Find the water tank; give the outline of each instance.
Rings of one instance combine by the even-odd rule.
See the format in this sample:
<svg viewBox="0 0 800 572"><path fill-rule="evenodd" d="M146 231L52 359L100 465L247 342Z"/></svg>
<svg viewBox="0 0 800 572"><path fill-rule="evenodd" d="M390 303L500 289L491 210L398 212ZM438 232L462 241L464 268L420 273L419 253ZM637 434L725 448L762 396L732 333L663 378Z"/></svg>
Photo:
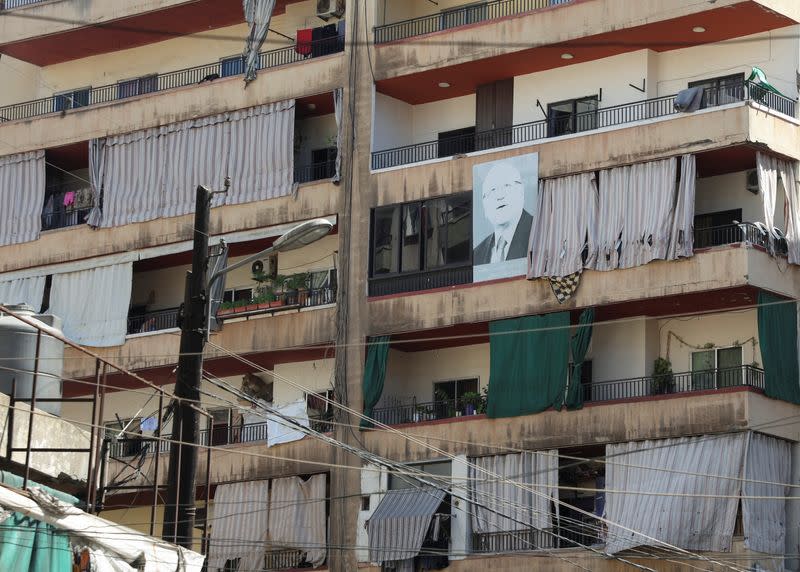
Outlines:
<svg viewBox="0 0 800 572"><path fill-rule="evenodd" d="M32 394L36 357L37 329L10 315L0 312L0 392L10 396L12 389L12 383L16 379L16 398L29 399ZM37 379L36 392L37 398L60 398L62 394L62 380L64 343L43 331L41 335L39 355L39 375ZM31 318L54 328L60 332L61 321L58 317L47 315L38 315L30 306L24 305L6 305L8 309L16 314ZM53 403L37 403L36 408L55 415L61 415L61 402Z"/></svg>

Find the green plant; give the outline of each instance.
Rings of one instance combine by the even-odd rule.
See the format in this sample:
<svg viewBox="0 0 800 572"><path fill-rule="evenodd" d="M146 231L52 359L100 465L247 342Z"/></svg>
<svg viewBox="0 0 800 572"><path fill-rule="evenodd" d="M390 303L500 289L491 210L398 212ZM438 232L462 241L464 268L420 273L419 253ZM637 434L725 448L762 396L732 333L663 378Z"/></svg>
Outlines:
<svg viewBox="0 0 800 572"><path fill-rule="evenodd" d="M302 272L290 275L283 280L283 286L285 290L297 290L308 289L310 284L311 274L307 272Z"/></svg>
<svg viewBox="0 0 800 572"><path fill-rule="evenodd" d="M478 413L481 409L483 405L484 400L482 395L478 392L465 392L461 397L461 399L466 406L471 406L474 413Z"/></svg>
<svg viewBox="0 0 800 572"><path fill-rule="evenodd" d="M674 383L674 377L671 362L667 359L660 357L654 361L653 372L653 388L655 393L668 393L672 391Z"/></svg>

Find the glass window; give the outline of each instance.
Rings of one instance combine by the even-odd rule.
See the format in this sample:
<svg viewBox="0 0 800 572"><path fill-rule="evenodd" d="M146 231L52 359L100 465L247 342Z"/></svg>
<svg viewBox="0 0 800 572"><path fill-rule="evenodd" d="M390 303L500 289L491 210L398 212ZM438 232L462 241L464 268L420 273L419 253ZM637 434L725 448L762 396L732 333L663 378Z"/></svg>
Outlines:
<svg viewBox="0 0 800 572"><path fill-rule="evenodd" d="M407 465L411 468L423 471L425 473L436 476L450 478L451 474L451 461L440 461L436 462L417 464L413 464ZM389 481L389 490L394 490L405 489L420 486L416 480L403 475L395 474L391 474Z"/></svg>
<svg viewBox="0 0 800 572"><path fill-rule="evenodd" d="M742 385L742 346L734 347L704 350L692 353L692 383L694 389L709 389Z"/></svg>
<svg viewBox="0 0 800 572"><path fill-rule="evenodd" d="M398 246L400 209L396 206L379 208L374 210L373 229L374 234L373 241L373 275L394 273L398 273Z"/></svg>
<svg viewBox="0 0 800 572"><path fill-rule="evenodd" d="M598 100L596 95L553 103L548 105L548 137L574 133L597 128L597 118Z"/></svg>
<svg viewBox="0 0 800 572"><path fill-rule="evenodd" d="M227 58L220 60L220 76L223 77L231 76L241 74L244 72L244 60L240 55Z"/></svg>
<svg viewBox="0 0 800 572"><path fill-rule="evenodd" d="M425 216L425 265L426 269L435 268L446 264L447 236L447 203L446 199L435 199L424 202Z"/></svg>
<svg viewBox="0 0 800 572"><path fill-rule="evenodd" d="M744 74L733 74L733 75L718 77L688 83L688 87L699 87L703 88L704 92L701 103L701 108L711 107L744 100Z"/></svg>
<svg viewBox="0 0 800 572"><path fill-rule="evenodd" d="M742 384L742 346L720 349L717 354L718 382L718 387L725 387L738 386Z"/></svg>
<svg viewBox="0 0 800 572"><path fill-rule="evenodd" d="M89 104L90 94L90 88L85 88L83 89L75 90L54 95L54 111L58 112L59 111L86 106Z"/></svg>
<svg viewBox="0 0 800 572"><path fill-rule="evenodd" d="M403 206L402 223L402 256L401 267L402 271L414 271L419 270L420 260L420 241L421 243L420 231L421 227L420 206L417 202Z"/></svg>
<svg viewBox="0 0 800 572"><path fill-rule="evenodd" d="M446 220L447 226L447 241L446 254L447 264L466 263L470 262L472 250L471 240L472 234L471 205L471 198L465 196L448 198L448 207Z"/></svg>
<svg viewBox="0 0 800 572"><path fill-rule="evenodd" d="M691 357L692 375L692 385L695 390L714 388L715 382L714 367L715 369L715 350L693 352Z"/></svg>

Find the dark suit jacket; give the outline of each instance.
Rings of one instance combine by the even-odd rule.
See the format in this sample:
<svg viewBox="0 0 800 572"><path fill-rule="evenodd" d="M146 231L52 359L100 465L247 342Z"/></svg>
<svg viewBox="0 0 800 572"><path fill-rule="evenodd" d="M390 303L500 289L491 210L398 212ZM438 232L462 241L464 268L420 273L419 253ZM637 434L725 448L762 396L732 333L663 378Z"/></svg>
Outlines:
<svg viewBox="0 0 800 572"><path fill-rule="evenodd" d="M530 230L532 225L532 215L523 209L523 211L506 254L506 260L512 260L526 257L528 252ZM494 246L495 237L493 232L483 240L473 251L473 265L488 264L491 260L491 253Z"/></svg>

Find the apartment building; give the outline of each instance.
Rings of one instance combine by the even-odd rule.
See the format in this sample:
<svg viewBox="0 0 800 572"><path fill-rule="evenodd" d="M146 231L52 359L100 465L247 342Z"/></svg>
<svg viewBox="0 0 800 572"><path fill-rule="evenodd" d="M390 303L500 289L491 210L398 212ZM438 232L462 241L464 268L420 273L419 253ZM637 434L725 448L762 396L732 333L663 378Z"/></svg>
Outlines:
<svg viewBox="0 0 800 572"><path fill-rule="evenodd" d="M251 30L238 1L154 0L110 4L96 0L6 0L0 19L0 69L9 80L0 97L1 191L11 207L0 214L0 294L62 318L64 335L141 377L112 373L103 382L103 423L109 428L101 516L151 533L160 531L171 431L169 400L174 389L185 272L190 267L195 185L231 189L212 205L210 243L226 242L229 265L261 251L299 222L326 217L333 232L315 243L231 271L214 307L215 324L206 346L195 546L209 555L209 570L282 569L622 570L634 564L649 569L798 569L800 456L797 308L800 250L798 93L800 8L793 0L492 0L277 1L257 61L257 78L245 84L244 42ZM85 397L96 375L95 361L67 347L63 375L65 396ZM86 423L93 414L77 400L62 407L63 419ZM339 446L307 434L320 431Z"/></svg>

